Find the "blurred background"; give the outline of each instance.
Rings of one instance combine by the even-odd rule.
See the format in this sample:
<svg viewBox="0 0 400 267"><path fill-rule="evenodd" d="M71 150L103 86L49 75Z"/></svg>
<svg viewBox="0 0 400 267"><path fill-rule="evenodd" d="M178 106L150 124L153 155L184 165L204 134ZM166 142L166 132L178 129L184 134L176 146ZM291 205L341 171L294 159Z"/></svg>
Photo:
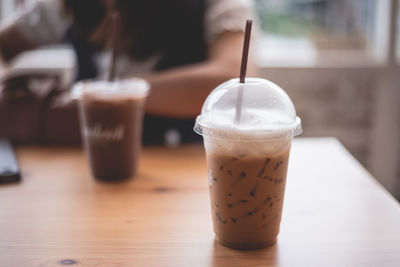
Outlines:
<svg viewBox="0 0 400 267"><path fill-rule="evenodd" d="M400 52L400 22L398 0L256 0L261 26L263 32L258 49L258 63L262 70L262 76L274 81L283 87L295 102L297 111L303 119L304 127L304 136L336 136L356 158L398 199L400 199L400 78L399 66Z"/></svg>
<svg viewBox="0 0 400 267"><path fill-rule="evenodd" d="M255 49L256 60L261 70L260 75L275 82L285 89L295 103L299 116L303 119L304 137L325 136L336 136L346 147L396 198L400 200L400 74L399 70L400 52L400 8L397 0L254 0L259 17L260 34ZM75 63L73 53L69 47L62 46L25 53L17 58L13 63L15 69L36 68L39 60L42 68L62 70L65 84L73 78ZM35 0L0 0L0 20L7 18L24 6Z"/></svg>

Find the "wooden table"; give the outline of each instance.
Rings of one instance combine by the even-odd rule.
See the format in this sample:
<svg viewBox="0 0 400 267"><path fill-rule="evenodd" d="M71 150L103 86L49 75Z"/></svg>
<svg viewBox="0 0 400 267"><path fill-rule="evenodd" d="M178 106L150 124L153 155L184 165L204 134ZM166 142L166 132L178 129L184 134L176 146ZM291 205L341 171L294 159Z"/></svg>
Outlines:
<svg viewBox="0 0 400 267"><path fill-rule="evenodd" d="M107 184L95 182L89 174L84 156L80 149L42 148L19 148L17 152L25 180L21 184L0 186L0 266L59 266L63 265L84 266L400 266L400 206L343 147L336 139L297 139L293 146L289 170L283 217L278 243L267 249L256 251L239 251L226 248L214 242L209 202L206 165L202 146L188 146L177 149L147 148L143 151L138 178L119 184Z"/></svg>

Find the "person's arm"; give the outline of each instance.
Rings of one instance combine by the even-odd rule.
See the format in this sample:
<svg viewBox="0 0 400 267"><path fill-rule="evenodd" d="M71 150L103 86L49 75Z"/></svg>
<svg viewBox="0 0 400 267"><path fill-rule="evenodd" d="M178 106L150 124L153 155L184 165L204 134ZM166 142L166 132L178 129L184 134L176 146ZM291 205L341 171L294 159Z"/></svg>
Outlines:
<svg viewBox="0 0 400 267"><path fill-rule="evenodd" d="M180 67L149 75L144 77L151 85L151 92L148 99L146 108L148 113L155 115L161 115L175 117L193 117L199 114L201 109L202 104L209 93L213 89L219 84L231 78L239 76L241 58L243 43L243 32L226 32L219 36L209 47L209 55L208 60L202 63ZM253 59L249 57L247 68L247 76L253 76L256 74L256 68Z"/></svg>

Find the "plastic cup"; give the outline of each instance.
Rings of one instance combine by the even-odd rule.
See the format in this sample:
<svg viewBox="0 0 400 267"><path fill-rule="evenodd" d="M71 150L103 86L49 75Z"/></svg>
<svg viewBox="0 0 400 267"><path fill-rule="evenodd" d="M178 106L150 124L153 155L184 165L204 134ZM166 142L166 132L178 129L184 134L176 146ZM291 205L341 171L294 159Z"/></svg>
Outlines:
<svg viewBox="0 0 400 267"><path fill-rule="evenodd" d="M293 137L301 132L301 121L297 116L292 102L285 92L276 85L266 80L257 78L247 78L245 84L240 84L238 79L233 79L222 84L212 91L204 103L201 114L197 117L194 130L203 136L207 162L213 224L217 241L226 246L238 249L258 249L273 245L276 241L280 226L290 149ZM241 115L237 121L237 97L241 97Z"/></svg>
<svg viewBox="0 0 400 267"><path fill-rule="evenodd" d="M96 179L104 181L115 181L124 179L135 176L141 148L142 125L145 105L145 101L149 91L149 87L148 83L141 79L134 78L130 79L111 82L105 81L86 81L77 83L74 87L72 92L73 98L78 99L78 105L80 120L82 139L92 174Z"/></svg>

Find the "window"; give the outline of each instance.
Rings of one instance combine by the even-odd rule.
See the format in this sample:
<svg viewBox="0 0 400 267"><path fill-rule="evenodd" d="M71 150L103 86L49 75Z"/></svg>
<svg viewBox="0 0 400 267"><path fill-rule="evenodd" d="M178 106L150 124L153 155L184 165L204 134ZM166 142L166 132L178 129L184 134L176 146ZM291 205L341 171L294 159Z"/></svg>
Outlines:
<svg viewBox="0 0 400 267"><path fill-rule="evenodd" d="M378 62L383 60L388 39L388 27L390 23L387 19L390 12L390 0L255 0L260 20L260 25L263 33L260 39L260 65L268 64L291 65L296 64L305 65L328 64L371 61Z"/></svg>

